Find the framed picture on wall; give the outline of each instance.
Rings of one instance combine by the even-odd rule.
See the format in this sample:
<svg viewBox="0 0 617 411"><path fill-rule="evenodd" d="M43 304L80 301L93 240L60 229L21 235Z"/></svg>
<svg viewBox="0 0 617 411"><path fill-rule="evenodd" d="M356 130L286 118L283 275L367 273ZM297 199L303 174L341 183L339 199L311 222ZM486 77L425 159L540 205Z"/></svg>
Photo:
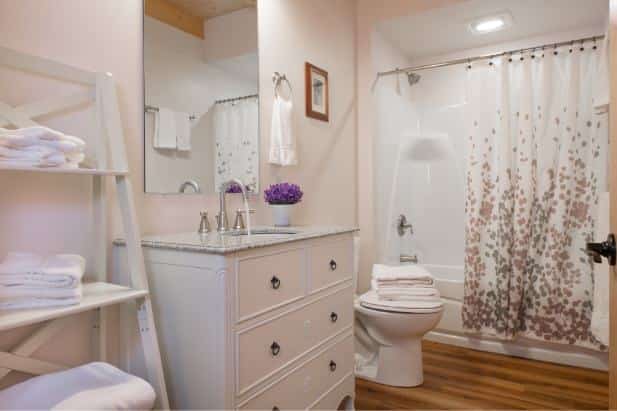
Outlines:
<svg viewBox="0 0 617 411"><path fill-rule="evenodd" d="M328 74L326 71L306 62L305 65L305 78L306 100L306 116L312 118L328 122L329 120L329 91Z"/></svg>

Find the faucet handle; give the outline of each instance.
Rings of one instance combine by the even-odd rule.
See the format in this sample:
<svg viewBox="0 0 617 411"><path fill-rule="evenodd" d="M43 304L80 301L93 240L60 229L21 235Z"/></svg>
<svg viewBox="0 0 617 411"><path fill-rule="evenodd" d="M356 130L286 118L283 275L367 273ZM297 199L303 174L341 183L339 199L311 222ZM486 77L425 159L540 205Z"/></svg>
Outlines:
<svg viewBox="0 0 617 411"><path fill-rule="evenodd" d="M200 212L200 218L201 216L198 232L199 234L203 234L207 233L211 231L210 223L208 217L208 212L204 210L204 211Z"/></svg>
<svg viewBox="0 0 617 411"><path fill-rule="evenodd" d="M244 221L243 214L247 211L243 209L239 209L236 211L236 215L234 225L234 229L237 230L242 230L246 228ZM248 210L249 214L255 214L256 210L254 209L250 209Z"/></svg>

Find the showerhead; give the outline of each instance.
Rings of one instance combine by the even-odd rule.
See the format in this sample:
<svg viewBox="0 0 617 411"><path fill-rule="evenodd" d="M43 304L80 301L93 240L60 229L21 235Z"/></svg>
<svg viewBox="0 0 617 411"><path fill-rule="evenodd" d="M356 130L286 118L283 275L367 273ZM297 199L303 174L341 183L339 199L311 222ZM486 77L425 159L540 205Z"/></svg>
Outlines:
<svg viewBox="0 0 617 411"><path fill-rule="evenodd" d="M407 72L408 82L410 86L412 86L419 82L421 78L421 76L420 75L413 72Z"/></svg>

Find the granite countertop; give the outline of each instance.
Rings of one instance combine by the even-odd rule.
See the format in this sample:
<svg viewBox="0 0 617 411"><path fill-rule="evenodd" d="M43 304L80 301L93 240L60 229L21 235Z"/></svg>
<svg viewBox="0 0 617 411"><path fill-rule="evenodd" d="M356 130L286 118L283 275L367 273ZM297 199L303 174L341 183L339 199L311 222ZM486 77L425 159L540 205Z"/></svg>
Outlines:
<svg viewBox="0 0 617 411"><path fill-rule="evenodd" d="M253 234L250 238L246 235L232 235L237 232L222 234L215 231L202 235L196 232L146 236L142 237L142 245L147 247L199 252L219 254L223 254L284 243L302 240L358 231L357 227L326 226L266 227L256 226L251 231L265 234ZM125 240L118 239L113 242L117 245L125 245Z"/></svg>

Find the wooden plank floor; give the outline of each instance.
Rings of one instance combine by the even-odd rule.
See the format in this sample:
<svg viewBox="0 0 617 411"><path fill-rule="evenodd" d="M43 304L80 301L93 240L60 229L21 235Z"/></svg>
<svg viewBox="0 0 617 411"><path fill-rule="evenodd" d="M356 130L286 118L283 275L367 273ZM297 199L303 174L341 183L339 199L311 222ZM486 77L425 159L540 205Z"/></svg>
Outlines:
<svg viewBox="0 0 617 411"><path fill-rule="evenodd" d="M422 386L413 388L399 388L386 386L359 379L356 380L356 410L378 409L568 409L573 410L608 409L608 373L477 351L433 342L425 341L423 345L425 382Z"/></svg>

